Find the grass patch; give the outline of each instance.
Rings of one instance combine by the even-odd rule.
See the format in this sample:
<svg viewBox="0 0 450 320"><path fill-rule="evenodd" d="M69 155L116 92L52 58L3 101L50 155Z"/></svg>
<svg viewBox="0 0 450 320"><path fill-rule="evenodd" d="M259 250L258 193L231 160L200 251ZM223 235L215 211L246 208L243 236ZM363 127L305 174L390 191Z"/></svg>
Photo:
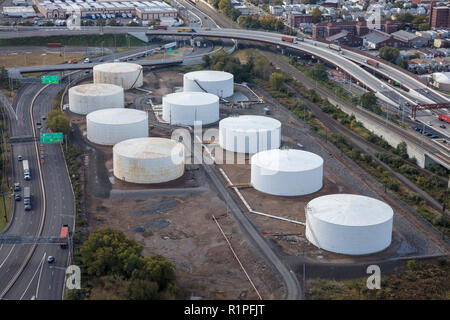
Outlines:
<svg viewBox="0 0 450 320"><path fill-rule="evenodd" d="M450 262L444 258L440 258L432 262L418 262L414 260L407 261L405 270L399 274L393 275L382 276L381 281L381 289L377 290L369 290L366 285L367 278L343 281L338 281L322 279L317 279L308 281L308 285L309 289L307 293L310 299L315 300L421 300L435 300L439 299L446 300L450 299L450 279L448 275L450 271Z"/></svg>
<svg viewBox="0 0 450 320"><path fill-rule="evenodd" d="M60 43L65 46L92 46L99 47L103 41L103 46L108 47L135 47L145 45L147 44L145 42L130 35L124 34L106 34L102 35L69 35L33 37L16 38L6 39L0 39L0 46L45 46L49 43Z"/></svg>
<svg viewBox="0 0 450 320"><path fill-rule="evenodd" d="M35 53L16 55L7 54L5 55L0 55L0 65L7 67L29 66L46 65L51 65L65 63L72 59L80 60L85 58L85 54L79 53L66 53L65 55L61 52L54 52L50 53ZM39 72L34 74L40 74Z"/></svg>

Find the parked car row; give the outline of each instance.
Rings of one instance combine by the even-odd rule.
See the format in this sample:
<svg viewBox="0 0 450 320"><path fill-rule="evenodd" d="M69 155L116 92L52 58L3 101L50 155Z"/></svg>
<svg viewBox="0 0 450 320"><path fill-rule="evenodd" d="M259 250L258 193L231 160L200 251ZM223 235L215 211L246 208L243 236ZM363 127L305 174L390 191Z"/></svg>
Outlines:
<svg viewBox="0 0 450 320"><path fill-rule="evenodd" d="M87 18L96 20L97 19L113 19L121 17L125 19L127 18L131 18L130 19L134 16L130 13L120 13L122 14L117 13L117 14L110 13L100 14L92 13L87 15Z"/></svg>
<svg viewBox="0 0 450 320"><path fill-rule="evenodd" d="M432 139L436 139L440 137L439 136L435 134L429 132L418 127L414 127L413 129L418 132L419 132L425 136L426 136Z"/></svg>

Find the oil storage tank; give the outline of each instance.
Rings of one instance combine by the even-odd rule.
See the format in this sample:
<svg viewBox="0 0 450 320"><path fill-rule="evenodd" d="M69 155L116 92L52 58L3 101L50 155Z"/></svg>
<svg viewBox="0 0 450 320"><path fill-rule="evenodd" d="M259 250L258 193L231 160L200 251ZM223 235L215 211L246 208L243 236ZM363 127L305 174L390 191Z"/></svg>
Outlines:
<svg viewBox="0 0 450 320"><path fill-rule="evenodd" d="M358 255L369 254L381 251L389 246L392 238L393 212L392 208L385 203L379 200L365 196L349 194L333 194L319 197L314 199L307 204L306 209L306 238L314 245L325 250L337 253L352 255Z"/></svg>
<svg viewBox="0 0 450 320"><path fill-rule="evenodd" d="M234 78L233 74L227 72L219 71L204 70L200 71L195 71L184 74L183 81L183 90L186 92L206 92L214 94L222 98L224 98L232 96L234 92Z"/></svg>
<svg viewBox="0 0 450 320"><path fill-rule="evenodd" d="M148 116L147 112L133 109L117 108L111 108L94 111L88 114L86 118L87 124L87 136L88 140L94 143L102 145L113 145L119 142L129 139L143 137L148 137Z"/></svg>
<svg viewBox="0 0 450 320"><path fill-rule="evenodd" d="M126 140L118 143L113 148L113 172L115 177L123 181L142 184L163 183L179 178L184 174L184 167L185 161L183 144L170 139L150 137L145 137Z"/></svg>
<svg viewBox="0 0 450 320"><path fill-rule="evenodd" d="M283 196L296 196L309 194L317 191L321 189L323 184L323 159L319 156L313 153L299 150L287 150L273 149L257 153L251 157L251 184L257 190L269 194Z"/></svg>
<svg viewBox="0 0 450 320"><path fill-rule="evenodd" d="M201 121L203 125L213 123L219 120L219 98L214 94L202 92L177 92L179 93L174 93L164 96L162 100L163 110L163 120L175 125L193 125L195 121Z"/></svg>
<svg viewBox="0 0 450 320"><path fill-rule="evenodd" d="M122 87L113 84L97 83L95 84L85 84L76 86L69 89L69 108L71 112L84 115L97 110L108 108L124 108L124 91Z"/></svg>
<svg viewBox="0 0 450 320"><path fill-rule="evenodd" d="M141 65L132 63L116 62L111 63L105 63L93 66L93 75L94 83L105 83L112 84L120 86L125 90L141 87L143 84L143 69Z"/></svg>
<svg viewBox="0 0 450 320"><path fill-rule="evenodd" d="M230 117L223 119L219 122L219 143L222 148L229 151L241 153L257 153L265 150L276 149L280 148L281 138L281 125L280 121L270 117L250 115L242 115L244 116Z"/></svg>

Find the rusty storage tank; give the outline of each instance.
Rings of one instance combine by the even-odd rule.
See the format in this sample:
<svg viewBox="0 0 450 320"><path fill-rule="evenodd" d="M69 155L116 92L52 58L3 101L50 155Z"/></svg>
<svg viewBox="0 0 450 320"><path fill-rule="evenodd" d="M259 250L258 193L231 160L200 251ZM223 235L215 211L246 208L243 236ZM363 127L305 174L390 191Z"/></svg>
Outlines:
<svg viewBox="0 0 450 320"><path fill-rule="evenodd" d="M94 66L93 71L93 75L94 83L105 83L112 84L120 86L125 90L141 87L143 84L143 69L141 65L132 63L115 62L113 63L105 63Z"/></svg>
<svg viewBox="0 0 450 320"><path fill-rule="evenodd" d="M123 181L142 184L163 183L179 178L184 174L184 169L185 161L183 144L170 139L150 137L139 138L131 139L120 142L113 147L113 172L115 177Z"/></svg>
<svg viewBox="0 0 450 320"><path fill-rule="evenodd" d="M122 87L113 84L98 83L94 84L85 84L76 86L69 89L69 107L70 111L79 114L84 115L97 110L108 108L124 108L124 91Z"/></svg>
<svg viewBox="0 0 450 320"><path fill-rule="evenodd" d="M148 137L148 116L147 112L135 109L115 108L96 110L88 114L86 118L87 128L87 136L88 140L94 143L102 145L112 145L125 140L142 137Z"/></svg>

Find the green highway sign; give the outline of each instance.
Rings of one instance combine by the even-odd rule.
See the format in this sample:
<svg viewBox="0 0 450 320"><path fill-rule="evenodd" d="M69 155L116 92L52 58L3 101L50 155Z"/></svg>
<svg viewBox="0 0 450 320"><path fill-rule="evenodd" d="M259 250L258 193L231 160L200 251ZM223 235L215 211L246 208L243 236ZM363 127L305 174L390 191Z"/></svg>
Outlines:
<svg viewBox="0 0 450 320"><path fill-rule="evenodd" d="M180 53L178 51L174 51L175 55L176 54Z"/></svg>
<svg viewBox="0 0 450 320"><path fill-rule="evenodd" d="M171 48L169 48L168 51L171 52L174 50Z"/></svg>
<svg viewBox="0 0 450 320"><path fill-rule="evenodd" d="M63 142L63 133L61 132L58 132L54 133L41 133L40 138L41 143L54 143Z"/></svg>
<svg viewBox="0 0 450 320"><path fill-rule="evenodd" d="M57 76L41 76L41 83L44 84L59 84L59 77Z"/></svg>

